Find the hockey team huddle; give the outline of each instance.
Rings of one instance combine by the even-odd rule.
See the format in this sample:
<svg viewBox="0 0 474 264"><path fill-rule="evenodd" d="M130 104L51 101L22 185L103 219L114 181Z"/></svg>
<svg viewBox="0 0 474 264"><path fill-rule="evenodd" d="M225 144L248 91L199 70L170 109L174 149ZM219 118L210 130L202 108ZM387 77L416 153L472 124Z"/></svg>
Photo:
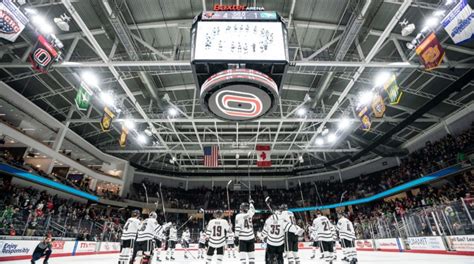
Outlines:
<svg viewBox="0 0 474 264"><path fill-rule="evenodd" d="M196 260L205 258L206 264L211 264L215 255L215 263L222 263L226 248L229 257L236 258L235 247L238 251L241 264L247 264L263 263L262 259L256 262L255 253L256 236L265 244L265 264L283 264L286 257L288 264L299 264L298 246L299 238L303 236L305 229L297 225L294 215L284 204L273 210L269 205L271 215L266 219L263 230L255 235L252 219L256 211L251 200L240 205L240 211L235 218L235 227L233 232L230 219L224 219L224 213L221 209L214 212L213 219L209 221L205 230L200 231L198 243L198 254L197 258L188 250L191 238L189 229L183 225L178 228L174 222L159 224L157 220L157 214L153 212L149 213L147 218L141 221L139 220L140 214L139 210L134 211L123 227L119 264L133 264L158 263L162 262L161 253L163 242L166 253L165 260L175 260L174 255L176 244L180 241L184 251L184 258L188 260L189 256ZM312 225L306 226L306 231L313 242L313 255L310 259L315 259L316 249L319 247L322 254L321 259L330 264L336 259L335 248L336 240L339 239L344 257L342 261L351 264L357 263L357 254L355 248L355 234L353 224L342 213L336 225L334 225L318 210ZM184 227L180 240L178 239L178 231Z"/></svg>

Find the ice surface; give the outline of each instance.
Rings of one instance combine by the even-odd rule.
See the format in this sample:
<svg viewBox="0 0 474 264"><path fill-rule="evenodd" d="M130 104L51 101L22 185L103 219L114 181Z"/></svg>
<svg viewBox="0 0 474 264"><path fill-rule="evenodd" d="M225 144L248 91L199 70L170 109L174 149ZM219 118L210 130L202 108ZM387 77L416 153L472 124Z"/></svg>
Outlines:
<svg viewBox="0 0 474 264"><path fill-rule="evenodd" d="M374 252L362 251L358 253L359 264L371 263L382 264L439 264L474 264L474 256L469 256L448 255L434 254L404 253L378 252ZM50 259L49 264L116 264L118 260L118 254L109 254L107 255L96 255L72 257L62 257ZM177 251L175 254L176 261L163 261L162 264L189 264L191 263L204 264L206 260L196 260L192 258L185 260L182 251ZM301 250L300 252L301 264L324 264L323 260L310 260L311 250ZM227 258L226 254L223 263L228 264L239 264L238 258ZM264 263L264 251L257 251L256 254L257 263ZM341 264L346 263L339 260L342 258L342 252L338 251L338 259L332 263L337 264ZM20 261L14 261L8 262L14 264L29 264L30 260L24 260ZM192 254L197 257L197 252L193 250ZM36 263L43 264L42 259Z"/></svg>

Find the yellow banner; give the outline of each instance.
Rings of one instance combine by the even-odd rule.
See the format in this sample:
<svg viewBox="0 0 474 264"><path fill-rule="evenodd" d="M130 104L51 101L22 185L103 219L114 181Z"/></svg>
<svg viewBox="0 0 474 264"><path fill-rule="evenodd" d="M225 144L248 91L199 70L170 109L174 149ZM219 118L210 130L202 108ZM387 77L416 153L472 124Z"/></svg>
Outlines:
<svg viewBox="0 0 474 264"><path fill-rule="evenodd" d="M127 138L128 134L128 129L124 126L126 125L122 125L122 129L121 134L119 139L119 143L121 147L125 147L126 145Z"/></svg>
<svg viewBox="0 0 474 264"><path fill-rule="evenodd" d="M112 121L115 116L115 114L107 107L104 108L104 113L103 115L100 123L102 131L105 132L109 131L110 130Z"/></svg>

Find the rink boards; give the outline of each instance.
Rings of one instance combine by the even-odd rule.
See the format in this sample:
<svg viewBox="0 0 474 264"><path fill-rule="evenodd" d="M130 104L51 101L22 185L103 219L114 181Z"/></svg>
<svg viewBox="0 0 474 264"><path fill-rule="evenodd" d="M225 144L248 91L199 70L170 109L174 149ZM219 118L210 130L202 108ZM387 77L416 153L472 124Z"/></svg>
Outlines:
<svg viewBox="0 0 474 264"><path fill-rule="evenodd" d="M399 238L356 240L356 247L358 251L374 251L397 252L424 253L445 254L474 255L474 234L467 236L454 236L440 237L436 236L428 237L410 237L406 239ZM120 243L116 242L67 241L53 241L53 257L77 256L86 255L103 254L118 253L120 249ZM26 259L30 259L33 252L40 240L2 240L0 243L0 262ZM312 242L302 242L298 244L300 249L311 249ZM261 251L265 250L265 244L257 243L255 247L257 251ZM197 250L198 244L190 244L189 250ZM177 251L182 250L181 245L177 244ZM340 249L339 243L336 249Z"/></svg>

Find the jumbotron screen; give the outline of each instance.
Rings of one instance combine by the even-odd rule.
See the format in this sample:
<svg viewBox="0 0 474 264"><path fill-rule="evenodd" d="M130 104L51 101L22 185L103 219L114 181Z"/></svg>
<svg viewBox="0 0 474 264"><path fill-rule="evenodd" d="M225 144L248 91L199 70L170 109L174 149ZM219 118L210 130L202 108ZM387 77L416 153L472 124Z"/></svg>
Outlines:
<svg viewBox="0 0 474 264"><path fill-rule="evenodd" d="M287 60L285 35L283 33L283 24L280 22L264 22L256 21L252 22L244 21L199 21L197 26L194 53L194 60L215 60L224 61L228 60L235 61L283 61Z"/></svg>

